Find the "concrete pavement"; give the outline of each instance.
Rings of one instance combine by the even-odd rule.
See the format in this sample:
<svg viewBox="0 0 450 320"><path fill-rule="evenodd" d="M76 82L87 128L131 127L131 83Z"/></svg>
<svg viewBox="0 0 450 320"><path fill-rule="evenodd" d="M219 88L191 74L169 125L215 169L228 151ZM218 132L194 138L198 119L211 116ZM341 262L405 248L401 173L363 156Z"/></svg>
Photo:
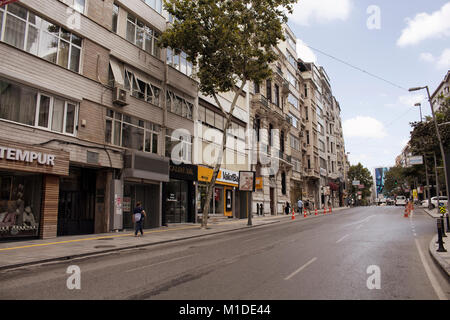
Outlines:
<svg viewBox="0 0 450 320"><path fill-rule="evenodd" d="M434 237L430 242L429 251L434 260L439 264L441 268L447 275L450 279L450 241L446 241L450 236L450 232L448 232L447 223L444 219L444 227L448 238L444 238L444 247L448 252L437 252L438 246L437 241L438 237L437 233ZM427 214L436 219L441 217L442 215L439 213L437 207L431 210L427 209L423 209Z"/></svg>
<svg viewBox="0 0 450 320"><path fill-rule="evenodd" d="M70 259L109 253L122 250L134 249L164 243L213 235L243 229L250 228L247 224L247 219L232 219L228 220L211 218L207 229L201 229L200 224L175 224L165 227L144 230L144 237L134 237L134 232L129 230L124 232L59 237L52 239L6 242L0 243L0 270L9 269L25 266L60 261L65 261ZM253 227L259 227L284 221L292 220L292 215L278 215L276 216L253 216ZM319 212L318 216L313 215L305 217L296 213L295 221L324 217L323 211ZM332 214L347 208L335 208ZM331 214L327 210L327 215Z"/></svg>

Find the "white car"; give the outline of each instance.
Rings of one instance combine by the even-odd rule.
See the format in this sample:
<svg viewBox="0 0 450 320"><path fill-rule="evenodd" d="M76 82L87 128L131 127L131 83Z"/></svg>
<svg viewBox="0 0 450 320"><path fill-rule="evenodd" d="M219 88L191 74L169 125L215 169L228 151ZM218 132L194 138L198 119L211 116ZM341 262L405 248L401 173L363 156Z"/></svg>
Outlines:
<svg viewBox="0 0 450 320"><path fill-rule="evenodd" d="M401 205L406 205L406 197L404 196L397 196L395 202L395 204L396 206Z"/></svg>
<svg viewBox="0 0 450 320"><path fill-rule="evenodd" d="M423 200L421 203L421 206L424 208L428 208L428 199L425 199L427 200Z"/></svg>
<svg viewBox="0 0 450 320"><path fill-rule="evenodd" d="M439 202L444 204L444 206L447 206L448 200L446 196L440 196L439 198ZM432 197L431 199L431 203L433 208L437 207L437 197Z"/></svg>

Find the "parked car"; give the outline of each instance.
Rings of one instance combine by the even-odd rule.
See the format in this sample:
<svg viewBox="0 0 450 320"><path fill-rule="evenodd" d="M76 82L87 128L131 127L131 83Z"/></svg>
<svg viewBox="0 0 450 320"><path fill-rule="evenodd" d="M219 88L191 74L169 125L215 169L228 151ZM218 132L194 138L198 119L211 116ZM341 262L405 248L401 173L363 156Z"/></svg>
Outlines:
<svg viewBox="0 0 450 320"><path fill-rule="evenodd" d="M447 206L448 200L449 199L445 196L440 196L439 198L439 202L444 204L444 206ZM438 206L437 203L437 197L433 197L432 196L431 201L432 208L434 208Z"/></svg>
<svg viewBox="0 0 450 320"><path fill-rule="evenodd" d="M402 205L406 205L406 197L404 196L397 196L395 201L395 205L397 206Z"/></svg>
<svg viewBox="0 0 450 320"><path fill-rule="evenodd" d="M387 198L387 205L394 205L395 204L395 200L394 200L391 198Z"/></svg>
<svg viewBox="0 0 450 320"><path fill-rule="evenodd" d="M421 206L425 208L428 208L428 199L426 199L421 202Z"/></svg>

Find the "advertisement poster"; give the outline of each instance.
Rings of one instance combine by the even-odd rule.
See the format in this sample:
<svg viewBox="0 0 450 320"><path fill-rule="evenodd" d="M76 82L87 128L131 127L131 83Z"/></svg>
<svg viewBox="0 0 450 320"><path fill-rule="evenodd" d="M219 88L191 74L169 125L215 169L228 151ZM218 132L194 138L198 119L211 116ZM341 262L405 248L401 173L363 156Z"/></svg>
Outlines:
<svg viewBox="0 0 450 320"><path fill-rule="evenodd" d="M239 190L242 191L254 192L255 190L256 177L255 176L256 172L250 171L240 171L239 174Z"/></svg>

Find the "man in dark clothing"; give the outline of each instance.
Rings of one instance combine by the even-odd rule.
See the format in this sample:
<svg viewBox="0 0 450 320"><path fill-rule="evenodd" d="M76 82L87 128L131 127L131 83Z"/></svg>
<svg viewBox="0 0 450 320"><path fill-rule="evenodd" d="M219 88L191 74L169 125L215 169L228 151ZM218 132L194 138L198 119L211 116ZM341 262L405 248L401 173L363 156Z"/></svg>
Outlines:
<svg viewBox="0 0 450 320"><path fill-rule="evenodd" d="M133 220L135 223L135 237L139 236L138 235L138 231L140 231L142 237L143 235L143 221L146 216L146 214L141 205L141 203L139 200L136 204L136 207L134 208L133 215Z"/></svg>

